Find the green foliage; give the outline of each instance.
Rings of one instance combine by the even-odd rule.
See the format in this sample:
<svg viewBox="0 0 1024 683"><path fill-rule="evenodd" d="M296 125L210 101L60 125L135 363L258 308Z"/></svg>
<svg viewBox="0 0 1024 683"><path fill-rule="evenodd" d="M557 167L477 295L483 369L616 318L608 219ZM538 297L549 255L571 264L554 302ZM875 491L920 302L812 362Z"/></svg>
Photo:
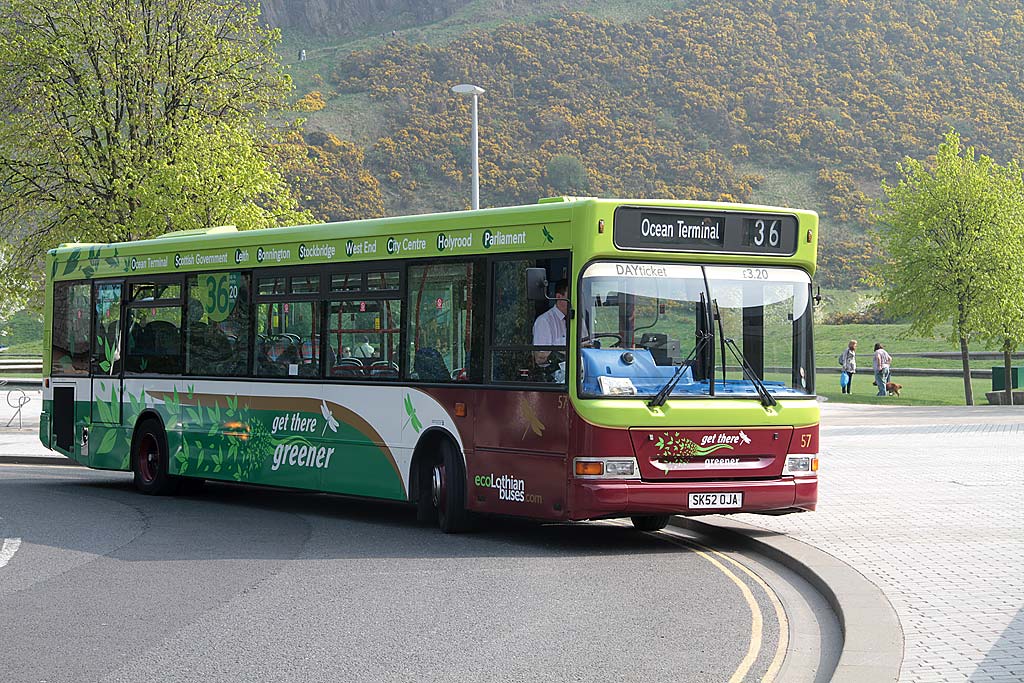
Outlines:
<svg viewBox="0 0 1024 683"><path fill-rule="evenodd" d="M6 326L13 315L23 307L29 300L32 278L25 278L18 267L23 261L16 256L16 247L0 238L0 325Z"/></svg>
<svg viewBox="0 0 1024 683"><path fill-rule="evenodd" d="M364 165L364 152L351 142L342 141L330 133L310 132L304 136L295 132L273 148L283 175L292 188L299 206L311 213L315 220L338 221L379 217L385 214L380 184Z"/></svg>
<svg viewBox="0 0 1024 683"><path fill-rule="evenodd" d="M972 403L969 369L968 344L972 336L994 332L990 318L1003 309L1008 299L1019 300L1022 295L1016 282L1006 283L1007 270L1022 256L1020 231L1014 222L1024 209L1024 186L1017 163L1002 167L986 156L977 157L973 148L962 148L958 134L948 132L932 164L910 159L898 166L901 177L897 185L882 184L886 197L877 215L880 236L886 255L886 267L881 270L882 302L887 311L910 320L913 330L929 334L941 322L952 320L952 337L959 342L963 357L965 391L968 404ZM1017 293L1004 292L1008 285Z"/></svg>
<svg viewBox="0 0 1024 683"><path fill-rule="evenodd" d="M43 333L43 323L40 315L32 311L20 310L7 317L0 315L0 345L10 346L37 343L41 344Z"/></svg>
<svg viewBox="0 0 1024 683"><path fill-rule="evenodd" d="M882 184L886 197L877 215L880 236L888 261L881 275L883 304L891 311L910 318L917 331L928 332L941 322L953 318L955 338L967 338L980 330L979 309L1015 255L1008 249L1017 230L1013 223L1021 208L1023 193L1020 168L1014 163L1002 168L987 156L976 157L974 148L962 148L958 134L949 132L940 146L935 160L930 165L910 158L898 166L901 177L896 185Z"/></svg>
<svg viewBox="0 0 1024 683"><path fill-rule="evenodd" d="M113 4L94 0L68 3L57 0L7 0L0 9L0 123L0 217L8 227L8 239L20 243L19 258L2 271L5 284L31 269L43 251L63 241L120 241L229 222L248 228L291 223L302 217L277 172L267 163L268 113L282 105L291 86L272 49L279 36L260 25L258 9L243 0L169 0L158 4L136 0Z"/></svg>
<svg viewBox="0 0 1024 683"><path fill-rule="evenodd" d="M551 157L546 166L545 180L553 191L553 195L585 195L589 190L589 182L586 169L581 160L573 155L559 154Z"/></svg>

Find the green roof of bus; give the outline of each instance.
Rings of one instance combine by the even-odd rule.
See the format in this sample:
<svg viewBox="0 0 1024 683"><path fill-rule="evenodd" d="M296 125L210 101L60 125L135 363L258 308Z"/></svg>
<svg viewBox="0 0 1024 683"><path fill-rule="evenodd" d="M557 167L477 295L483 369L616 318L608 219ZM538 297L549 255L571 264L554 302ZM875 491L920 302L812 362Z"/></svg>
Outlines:
<svg viewBox="0 0 1024 683"><path fill-rule="evenodd" d="M174 244L202 239L204 243L226 243L231 244L269 237L281 237L283 241L293 241L297 238L296 231L302 231L302 237L313 238L339 237L348 235L371 236L401 232L398 228L406 228L410 231L437 229L462 229L480 227L483 221L489 228L520 224L526 218L543 221L570 220L572 210L588 205L605 206L634 205L721 210L761 211L776 213L789 213L801 216L817 215L812 211L763 205L715 202L711 201L587 198L562 196L541 199L537 204L437 213L400 216L244 230L239 230L233 226L222 226L206 229L178 231L143 240L117 243L65 243L50 252L57 255L86 247L128 247L131 254L133 246L145 251L157 245L163 250L172 250Z"/></svg>

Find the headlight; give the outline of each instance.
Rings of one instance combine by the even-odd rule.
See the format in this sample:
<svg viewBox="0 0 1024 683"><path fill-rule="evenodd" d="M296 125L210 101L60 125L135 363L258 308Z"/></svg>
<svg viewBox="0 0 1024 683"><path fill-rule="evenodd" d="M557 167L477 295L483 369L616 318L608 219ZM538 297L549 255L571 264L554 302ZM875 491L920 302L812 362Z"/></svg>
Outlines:
<svg viewBox="0 0 1024 683"><path fill-rule="evenodd" d="M794 476L811 476L816 475L818 468L818 458L810 455L787 455L784 473Z"/></svg>
<svg viewBox="0 0 1024 683"><path fill-rule="evenodd" d="M635 458L576 458L574 462L574 470L576 477L593 479L597 478L608 479L639 479L639 473Z"/></svg>

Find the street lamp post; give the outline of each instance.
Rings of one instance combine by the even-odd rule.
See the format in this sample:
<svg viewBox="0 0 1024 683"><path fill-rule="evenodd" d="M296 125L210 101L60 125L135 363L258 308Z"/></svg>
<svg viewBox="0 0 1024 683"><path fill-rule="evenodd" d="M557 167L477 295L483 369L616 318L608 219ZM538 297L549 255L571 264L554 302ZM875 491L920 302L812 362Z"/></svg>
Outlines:
<svg viewBox="0 0 1024 683"><path fill-rule="evenodd" d="M466 84L461 84L453 87L453 92L464 95L472 95L472 130L471 134L472 140L472 209L479 209L479 169L478 146L478 97L486 91L476 85Z"/></svg>

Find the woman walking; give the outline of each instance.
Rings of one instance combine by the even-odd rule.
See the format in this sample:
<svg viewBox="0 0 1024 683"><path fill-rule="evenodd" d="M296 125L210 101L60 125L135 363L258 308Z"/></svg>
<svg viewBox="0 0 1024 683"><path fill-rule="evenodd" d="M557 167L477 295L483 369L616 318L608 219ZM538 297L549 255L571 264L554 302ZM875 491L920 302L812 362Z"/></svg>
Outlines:
<svg viewBox="0 0 1024 683"><path fill-rule="evenodd" d="M847 348L839 355L839 363L841 367L841 374L840 381L842 393L847 394L852 394L852 378L856 371L857 367L856 362L856 356L857 340L850 340Z"/></svg>

